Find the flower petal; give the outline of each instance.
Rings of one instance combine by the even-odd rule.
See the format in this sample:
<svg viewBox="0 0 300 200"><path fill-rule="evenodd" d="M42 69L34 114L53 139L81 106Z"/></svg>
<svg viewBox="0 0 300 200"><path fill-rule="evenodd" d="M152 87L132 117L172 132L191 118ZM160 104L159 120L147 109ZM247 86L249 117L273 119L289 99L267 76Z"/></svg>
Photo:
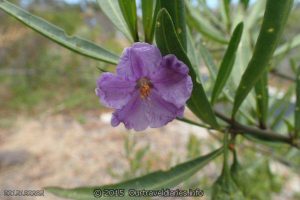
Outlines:
<svg viewBox="0 0 300 200"><path fill-rule="evenodd" d="M135 92L132 97L129 101L123 108L116 110L113 114L111 122L112 126L118 126L122 121L127 129L132 129L132 128L137 131L141 131L147 128L149 124L149 123L146 110L145 101L141 99L138 92Z"/></svg>
<svg viewBox="0 0 300 200"><path fill-rule="evenodd" d="M131 80L137 80L138 78L150 76L150 74L154 72L159 66L160 63L162 59L162 57L159 50L156 46L145 43L136 43L131 46L132 47L127 48L124 50L119 63L117 67L117 74Z"/></svg>
<svg viewBox="0 0 300 200"><path fill-rule="evenodd" d="M164 100L156 91L153 91L150 96L150 100L147 103L147 112L149 120L149 126L152 128L156 128L161 127L165 125L169 122L173 120L177 117L182 117L183 115L184 110L184 106L178 108L173 104Z"/></svg>
<svg viewBox="0 0 300 200"><path fill-rule="evenodd" d="M128 102L131 97L132 93L134 92L136 83L125 79L111 73L103 73L97 81L96 95L100 97L100 100L105 106L113 108L118 109L122 107Z"/></svg>
<svg viewBox="0 0 300 200"><path fill-rule="evenodd" d="M189 70L187 66L173 55L166 55L163 59L159 68L150 78L154 86L157 90L160 96L165 100L174 104L179 108L185 105L186 101L188 100L191 95L192 90L193 86L191 78L188 74Z"/></svg>
<svg viewBox="0 0 300 200"><path fill-rule="evenodd" d="M156 91L152 91L152 92L148 99L142 99L137 91L135 92L129 102L122 108L115 111L112 118L111 122L112 126L118 126L122 121L127 129L132 129L132 128L136 131L140 131L144 130L149 126L152 128L156 128L161 127L165 125L169 122L173 120L177 117L182 117L184 110L184 106L178 108L173 104L166 101L160 97Z"/></svg>

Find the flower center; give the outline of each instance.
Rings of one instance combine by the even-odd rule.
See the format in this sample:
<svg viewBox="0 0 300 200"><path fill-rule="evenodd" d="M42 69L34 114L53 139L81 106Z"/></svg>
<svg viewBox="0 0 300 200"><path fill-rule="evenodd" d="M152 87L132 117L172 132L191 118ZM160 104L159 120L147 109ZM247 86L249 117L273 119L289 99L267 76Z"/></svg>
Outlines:
<svg viewBox="0 0 300 200"><path fill-rule="evenodd" d="M142 78L140 78L137 82L137 88L139 88L141 98L144 99L149 96L151 91L152 85L152 84L148 78L144 77Z"/></svg>

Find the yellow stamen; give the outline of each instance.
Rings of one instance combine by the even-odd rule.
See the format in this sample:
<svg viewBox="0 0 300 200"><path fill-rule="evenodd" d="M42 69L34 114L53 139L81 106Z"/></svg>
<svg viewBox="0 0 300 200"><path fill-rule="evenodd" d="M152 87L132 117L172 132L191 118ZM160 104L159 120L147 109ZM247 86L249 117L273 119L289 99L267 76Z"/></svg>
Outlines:
<svg viewBox="0 0 300 200"><path fill-rule="evenodd" d="M140 93L142 98L145 98L149 96L151 88L150 87L148 84L143 85L140 89Z"/></svg>
<svg viewBox="0 0 300 200"><path fill-rule="evenodd" d="M146 78L142 78L140 79L139 79L137 83L137 87L139 88L141 98L144 99L148 97L150 95L151 89L152 86L150 81L148 81L150 80Z"/></svg>

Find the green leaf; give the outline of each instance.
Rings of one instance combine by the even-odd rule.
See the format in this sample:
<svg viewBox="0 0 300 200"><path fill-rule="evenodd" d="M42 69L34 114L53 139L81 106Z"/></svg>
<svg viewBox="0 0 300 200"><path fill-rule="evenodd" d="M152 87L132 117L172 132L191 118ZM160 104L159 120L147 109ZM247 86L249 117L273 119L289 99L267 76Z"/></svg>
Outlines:
<svg viewBox="0 0 300 200"><path fill-rule="evenodd" d="M153 40L154 32L154 25L155 19L153 18L157 17L153 14L156 3L156 0L143 0L141 1L142 11L142 16L144 32L145 36L145 40L146 42L151 44Z"/></svg>
<svg viewBox="0 0 300 200"><path fill-rule="evenodd" d="M188 3L186 4L187 10L187 15L188 23L199 32L211 39L222 44L227 44L227 41L219 30L214 27L210 22L206 20L206 18L200 15L199 11L194 8L189 4Z"/></svg>
<svg viewBox="0 0 300 200"><path fill-rule="evenodd" d="M189 29L187 27L187 55L191 62L194 70L196 74L197 79L200 83L201 81L201 76L199 70L199 65L200 63L198 53L194 45L195 43L192 37Z"/></svg>
<svg viewBox="0 0 300 200"><path fill-rule="evenodd" d="M250 0L240 0L240 2L244 7L244 9L247 9L249 4Z"/></svg>
<svg viewBox="0 0 300 200"><path fill-rule="evenodd" d="M240 106L251 90L267 68L269 60L272 56L278 42L281 36L293 3L293 0L275 0L277 1L268 0L264 16L264 19L254 51L253 55L243 75L235 96L234 106L232 113L232 117L234 117L238 110Z"/></svg>
<svg viewBox="0 0 300 200"><path fill-rule="evenodd" d="M192 6L196 8L197 9L201 10L201 13L198 13L202 16L205 16L205 19L211 23L211 25L218 26L219 29L223 31L224 29L225 31L225 26L224 24L220 22L219 16L217 15L216 14L212 9L215 9L213 8L211 9L207 4L207 2L202 0L198 0L198 6L196 7L192 4L194 4L193 1L186 0L185 3L190 5L186 5L188 6Z"/></svg>
<svg viewBox="0 0 300 200"><path fill-rule="evenodd" d="M231 172L228 167L228 155L229 151L228 146L228 134L227 132L224 136L224 158L222 174L221 175L212 186L212 200L244 200L245 198L242 192L238 187L232 178L232 176Z"/></svg>
<svg viewBox="0 0 300 200"><path fill-rule="evenodd" d="M199 48L200 54L206 66L207 67L210 74L210 78L212 78L214 82L215 81L217 76L217 72L218 70L216 65L211 54L209 52L207 48L201 43L199 43Z"/></svg>
<svg viewBox="0 0 300 200"><path fill-rule="evenodd" d="M185 156L189 159L192 159L199 156L200 154L201 156L201 151L200 149L202 145L201 144L201 139L198 138L195 134L191 134L189 137L188 141L186 145L187 152L187 156Z"/></svg>
<svg viewBox="0 0 300 200"><path fill-rule="evenodd" d="M270 117L269 119L270 127L273 129L283 120L289 107L290 107L291 101L290 103L294 90L295 90L294 86L290 87L289 87L282 98L278 100L276 99L274 103L272 105L270 109L269 115Z"/></svg>
<svg viewBox="0 0 300 200"><path fill-rule="evenodd" d="M135 42L138 42L139 40L138 31L137 18L136 1L134 0L118 0L120 9L121 9L122 13L126 23Z"/></svg>
<svg viewBox="0 0 300 200"><path fill-rule="evenodd" d="M244 28L243 35L240 42L241 45L239 47L236 54L236 59L233 67L234 69L234 73L232 73L229 80L228 81L226 89L228 89L233 97L232 97L234 100L234 95L236 92L237 87L238 89L238 85L241 80L241 76L245 70L251 57L253 52L252 48L251 35L252 35L249 29L248 28L246 23L244 23ZM255 110L256 104L255 97L255 93L251 92L247 97L244 104L240 107L239 111L239 115L244 115L246 112L253 120L255 116L254 116L252 111ZM241 6L240 6L236 12L238 13L235 15L233 24L235 24L240 21L244 21L246 22L247 17L244 17L248 15L247 14ZM255 118L254 123L256 123L256 119Z"/></svg>
<svg viewBox="0 0 300 200"><path fill-rule="evenodd" d="M240 42L240 45L237 51L235 63L233 67L234 69L234 73L232 73L231 78L228 82L226 87L230 92L230 94L235 94L238 86L241 80L241 76L245 70L252 56L253 52L253 42L257 39L259 31L256 31L260 24L261 23L257 23L261 21L265 10L266 0L261 0L259 1L255 1L251 7L247 12L242 5L238 6L235 11L235 13L232 24L236 24L241 21L245 22L244 23L244 29L242 38ZM251 120L251 123L257 123L257 119L254 119L257 117L253 111L256 110L255 92L251 91L239 109L238 115L244 115L245 112L255 121Z"/></svg>
<svg viewBox="0 0 300 200"><path fill-rule="evenodd" d="M291 71L296 74L298 69L295 59L296 58L290 58L289 61Z"/></svg>
<svg viewBox="0 0 300 200"><path fill-rule="evenodd" d="M299 66L297 70L296 85L296 97L295 114L295 120L294 124L295 128L295 138L298 138L300 133L300 68Z"/></svg>
<svg viewBox="0 0 300 200"><path fill-rule="evenodd" d="M251 45L249 30L248 31L245 23L244 25L244 29L242 38L240 42L241 45L239 47L237 51L236 56L235 62L233 67L234 69L234 73L232 73L229 80L228 81L226 88L232 96L232 102L234 102L234 96L238 87L238 85L241 80L241 76L245 70L249 61L251 58L253 51ZM248 120L250 116L251 120L256 124L257 120L253 118L256 117L252 111L256 109L255 93L251 92L247 97L244 104L239 108L239 110L238 114L241 115L245 115L246 112L249 115ZM239 11L243 10L243 8L239 6ZM243 17L239 19L243 20Z"/></svg>
<svg viewBox="0 0 300 200"><path fill-rule="evenodd" d="M292 49L300 46L300 35L298 35L293 38L293 39L289 41L284 44L283 44L277 48L274 54L274 57L279 56L283 54Z"/></svg>
<svg viewBox="0 0 300 200"><path fill-rule="evenodd" d="M257 111L259 119L260 128L261 128L265 129L267 124L268 112L268 96L269 98L268 89L268 72L266 71L256 84L255 87L256 99L257 107Z"/></svg>
<svg viewBox="0 0 300 200"><path fill-rule="evenodd" d="M224 133L223 140L224 151L223 152L223 171L222 173L226 176L230 175L229 174L228 166L229 148L229 143L228 139L229 135L226 131L226 133Z"/></svg>
<svg viewBox="0 0 300 200"><path fill-rule="evenodd" d="M6 12L29 27L50 39L55 42L75 52L88 57L105 62L115 64L118 62L118 56L91 42L76 36L69 36L60 28L48 22L43 19L33 15L28 12L9 2L5 0L0 1L0 9Z"/></svg>
<svg viewBox="0 0 300 200"><path fill-rule="evenodd" d="M295 129L293 123L288 120L289 119L284 118L284 122L285 126L287 129L288 133L293 133L293 132Z"/></svg>
<svg viewBox="0 0 300 200"><path fill-rule="evenodd" d="M239 47L237 51L235 62L233 68L235 73L231 73L230 79L229 79L227 84L226 85L226 89L231 96L229 97L232 97L232 105L234 101L234 96L238 87L238 85L241 79L241 76L245 70L250 59L252 55L252 50L251 45L249 39L249 33L244 25L244 29L242 38L240 42L241 45ZM243 103L239 110L238 114L241 115L245 115L245 113L248 115L247 120L248 121L252 123L256 123L258 121L257 120L253 118L257 117L252 112L256 107L255 94L256 93L252 92L246 97L244 105ZM249 116L251 119L250 121L249 120Z"/></svg>
<svg viewBox="0 0 300 200"><path fill-rule="evenodd" d="M167 0L157 0L157 7L160 11L160 9L165 8L168 12L171 17L177 35L182 47L184 50L185 52L187 49L187 43L186 28L185 13L185 9L184 0L171 0L173 1Z"/></svg>
<svg viewBox="0 0 300 200"><path fill-rule="evenodd" d="M239 162L237 157L237 153L235 149L233 151L233 162L230 169L232 177L234 181L241 191L245 194L245 190L246 192L249 186L247 180L249 178L247 172L246 174Z"/></svg>
<svg viewBox="0 0 300 200"><path fill-rule="evenodd" d="M190 177L197 172L203 167L218 156L223 152L223 147L204 156L199 157L193 160L177 165L166 171L157 171L134 179L119 183L110 185L99 186L89 187L83 187L70 189L66 189L57 187L46 187L45 189L49 192L61 197L74 199L79 200L85 200L96 199L93 195L94 189L102 189L100 190L109 189L124 189L127 197L129 189L134 189L156 190L166 188L171 188L176 186ZM101 197L101 199L111 199L111 197Z"/></svg>
<svg viewBox="0 0 300 200"><path fill-rule="evenodd" d="M259 21L262 16L263 18L264 9L266 4L266 0L258 0L260 1L256 1L253 6L250 10L249 14L244 13L245 23L245 29L251 29L255 27L253 26L257 26L257 22Z"/></svg>
<svg viewBox="0 0 300 200"><path fill-rule="evenodd" d="M220 3L221 13L222 19L227 28L228 32L230 29L230 6L231 0L222 0Z"/></svg>
<svg viewBox="0 0 300 200"><path fill-rule="evenodd" d="M220 69L217 76L213 90L211 100L211 104L214 104L215 102L225 85L227 80L229 77L233 67L236 55L236 51L237 51L242 34L243 30L243 23L239 23L236 27L234 31L223 59L221 63Z"/></svg>
<svg viewBox="0 0 300 200"><path fill-rule="evenodd" d="M205 93L202 85L197 81L196 76L191 63L186 54L179 40L174 27L171 17L166 9L162 9L158 14L157 20L156 35L156 42L163 55L170 54L174 54L180 60L186 64L189 68L189 73L192 79L193 83L193 89L192 94L190 98L187 103L188 106L194 114L198 117L204 122L210 125L215 128L219 127L215 117L214 113Z"/></svg>
<svg viewBox="0 0 300 200"><path fill-rule="evenodd" d="M127 25L122 15L122 12L118 3L118 0L97 0L98 3L101 9L104 13L110 20L118 30L122 32L129 40L129 41L133 41L133 37L132 37Z"/></svg>
<svg viewBox="0 0 300 200"><path fill-rule="evenodd" d="M217 67L215 64L212 56L205 46L201 43L199 45L200 48L199 48L201 56L205 64L208 69L210 74L210 79L213 81L211 82L215 82L217 74ZM242 115L248 120L253 123L255 123L255 122L254 118L249 115L249 112L242 107L241 110L241 115ZM227 100L232 103L233 102L233 98L229 92L225 90L221 91L223 92Z"/></svg>
<svg viewBox="0 0 300 200"><path fill-rule="evenodd" d="M269 161L265 159L256 159L256 162L249 163L248 165L242 167L245 168L245 173L248 175L244 178L247 178L248 186L244 191L247 198L248 199L264 200L269 199L273 199L272 197L274 193L278 193L281 189L283 184L282 179L281 182L279 176L275 171L274 175L271 170L269 165Z"/></svg>
<svg viewBox="0 0 300 200"><path fill-rule="evenodd" d="M235 150L233 156L234 160L231 167L231 171L232 177L236 184L243 193L246 198L244 199L253 199L260 200L271 199L272 192L277 192L278 184L273 174L271 173L268 162L266 160L256 159L256 161L247 163L246 160L247 165L240 165L237 159L237 153Z"/></svg>

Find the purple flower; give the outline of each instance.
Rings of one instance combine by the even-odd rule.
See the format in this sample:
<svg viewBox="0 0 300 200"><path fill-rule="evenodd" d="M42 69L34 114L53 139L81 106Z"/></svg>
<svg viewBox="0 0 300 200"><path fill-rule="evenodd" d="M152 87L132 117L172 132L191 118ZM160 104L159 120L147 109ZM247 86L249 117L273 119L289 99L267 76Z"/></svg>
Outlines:
<svg viewBox="0 0 300 200"><path fill-rule="evenodd" d="M116 109L112 117L111 122L112 126L118 126L122 121L127 129L132 129L139 131L146 129L148 126L152 128L162 127L177 117L183 117L185 103L189 98L193 87L191 78L188 74L189 70L185 64L179 60L173 55L167 55L162 57L158 48L153 45L145 43L135 43L130 47L125 49L121 57L118 65L116 74L108 73L103 73L97 81L96 93L100 100L105 106Z"/></svg>

